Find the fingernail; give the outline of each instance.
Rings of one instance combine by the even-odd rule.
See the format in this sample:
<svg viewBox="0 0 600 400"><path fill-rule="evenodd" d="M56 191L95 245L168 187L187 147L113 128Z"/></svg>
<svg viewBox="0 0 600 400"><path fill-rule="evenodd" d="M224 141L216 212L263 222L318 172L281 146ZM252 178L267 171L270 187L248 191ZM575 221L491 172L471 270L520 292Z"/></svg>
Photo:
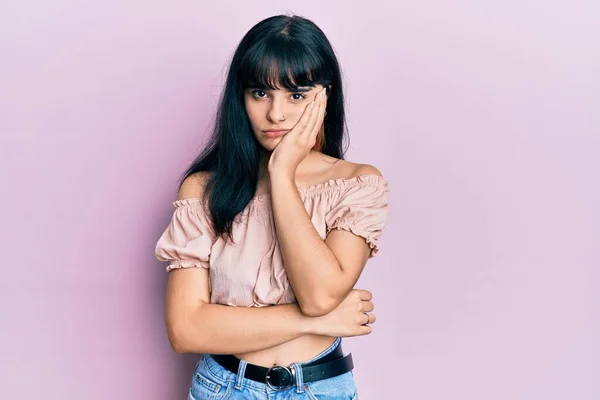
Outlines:
<svg viewBox="0 0 600 400"><path fill-rule="evenodd" d="M325 97L326 96L326 92L327 88L324 88L321 93L321 96Z"/></svg>

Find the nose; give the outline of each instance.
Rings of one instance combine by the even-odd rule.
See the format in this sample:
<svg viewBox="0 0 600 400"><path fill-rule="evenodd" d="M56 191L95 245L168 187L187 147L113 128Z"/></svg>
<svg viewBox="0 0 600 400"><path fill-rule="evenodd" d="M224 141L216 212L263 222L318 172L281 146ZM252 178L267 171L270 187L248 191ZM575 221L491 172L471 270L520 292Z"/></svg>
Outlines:
<svg viewBox="0 0 600 400"><path fill-rule="evenodd" d="M278 123L286 119L284 110L283 101L274 97L270 104L270 106L267 112L267 117L270 121L274 123Z"/></svg>

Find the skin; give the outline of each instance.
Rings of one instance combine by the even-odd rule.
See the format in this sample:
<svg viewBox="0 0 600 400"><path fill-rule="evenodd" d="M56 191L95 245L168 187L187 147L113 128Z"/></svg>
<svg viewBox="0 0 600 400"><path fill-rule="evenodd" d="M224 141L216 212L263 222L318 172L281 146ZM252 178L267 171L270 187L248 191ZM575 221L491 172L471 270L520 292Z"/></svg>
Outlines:
<svg viewBox="0 0 600 400"><path fill-rule="evenodd" d="M261 144L262 153L258 192L271 192L274 220L286 271L299 303L257 308L242 308L210 304L208 270L201 268L176 269L169 273L165 310L167 330L172 347L179 353L235 354L251 363L265 366L285 365L310 359L331 344L336 338L368 335L374 322L372 295L369 291L353 288L368 259L369 248L364 239L349 232L334 230L323 241L316 231L301 201L297 188L337 178L346 179L365 174L381 174L376 168L365 164L356 164L326 156L313 149L318 134L322 134L327 97L321 94L323 87L318 85L305 91L265 90L247 89L245 96L245 105L256 139ZM200 173L188 178L182 186L178 199L201 197L205 175ZM270 129L291 129L282 136L270 138L264 131Z"/></svg>

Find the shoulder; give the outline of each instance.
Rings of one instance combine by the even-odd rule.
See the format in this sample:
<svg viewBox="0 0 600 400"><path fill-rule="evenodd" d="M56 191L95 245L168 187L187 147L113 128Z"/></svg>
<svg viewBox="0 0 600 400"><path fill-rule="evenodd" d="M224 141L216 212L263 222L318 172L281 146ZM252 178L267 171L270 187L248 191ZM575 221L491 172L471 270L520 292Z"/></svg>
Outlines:
<svg viewBox="0 0 600 400"><path fill-rule="evenodd" d="M336 188L338 193L337 200L339 206L343 206L351 204L358 204L366 207L375 206L380 206L387 202L388 183L378 168L372 165L368 164L355 163L347 161L339 162L336 178L331 181Z"/></svg>
<svg viewBox="0 0 600 400"><path fill-rule="evenodd" d="M331 207L326 216L326 220L329 227L344 226L357 232L377 231L386 222L388 213L388 199L387 192L389 191L387 182L378 168L369 164L354 163L347 161L339 162L337 178L333 181L337 189L337 196L331 196Z"/></svg>
<svg viewBox="0 0 600 400"><path fill-rule="evenodd" d="M383 176L382 172L378 168L373 165L347 162L346 167L345 179L341 180L344 187L349 190L342 191L346 194L342 197L354 198L358 201L363 201L367 200L376 203L386 201L386 195L389 189L387 180Z"/></svg>
<svg viewBox="0 0 600 400"><path fill-rule="evenodd" d="M192 174L185 178L180 187L178 194L177 200L189 199L194 198L203 199L206 185L211 173L205 171L201 171Z"/></svg>
<svg viewBox="0 0 600 400"><path fill-rule="evenodd" d="M375 175L380 177L384 177L383 176L380 170L374 166L369 164L356 164L352 163L354 164L353 177L358 177L366 175Z"/></svg>
<svg viewBox="0 0 600 400"><path fill-rule="evenodd" d="M339 160L337 163L337 171L336 175L343 179L348 179L357 178L365 176L374 175L379 177L383 177L381 171L373 165L367 164L356 163L345 160Z"/></svg>

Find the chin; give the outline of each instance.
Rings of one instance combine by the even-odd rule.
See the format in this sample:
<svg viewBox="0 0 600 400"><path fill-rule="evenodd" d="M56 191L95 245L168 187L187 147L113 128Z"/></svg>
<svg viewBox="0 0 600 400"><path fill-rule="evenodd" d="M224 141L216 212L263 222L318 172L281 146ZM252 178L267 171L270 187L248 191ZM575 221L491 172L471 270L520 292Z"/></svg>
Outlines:
<svg viewBox="0 0 600 400"><path fill-rule="evenodd" d="M263 140L259 140L259 144L266 150L272 152L281 140L281 138L277 138L267 139L265 141L264 137Z"/></svg>

